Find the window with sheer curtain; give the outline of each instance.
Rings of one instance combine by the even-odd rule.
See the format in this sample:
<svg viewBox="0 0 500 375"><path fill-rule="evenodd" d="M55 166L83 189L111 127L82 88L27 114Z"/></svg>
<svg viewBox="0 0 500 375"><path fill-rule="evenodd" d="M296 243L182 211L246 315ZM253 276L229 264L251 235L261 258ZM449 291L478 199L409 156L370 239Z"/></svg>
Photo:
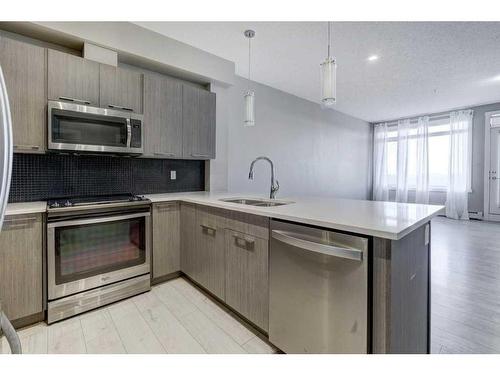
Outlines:
<svg viewBox="0 0 500 375"><path fill-rule="evenodd" d="M451 129L449 116L442 116L429 120L428 133L428 154L429 162L428 166L429 180L429 189L432 191L441 191L446 192L448 187L450 144L450 139ZM397 181L397 153L398 131L397 124L387 126L387 187L392 190L396 189ZM417 179L417 140L418 138L416 124L411 123L408 138L408 188L412 190L416 189ZM468 174L468 189L470 192L471 186L471 176L470 159L469 157Z"/></svg>
<svg viewBox="0 0 500 375"><path fill-rule="evenodd" d="M446 215L451 218L458 219L468 219L468 194L471 190L472 140L472 128L473 110L461 110L451 112L445 115L435 116L423 116L416 119L402 119L394 123L382 123L374 126L374 136L373 200L387 201L391 198L398 202L429 203L431 191L441 191L446 192ZM390 194L391 189L395 191L395 195ZM414 194L408 194L414 190Z"/></svg>

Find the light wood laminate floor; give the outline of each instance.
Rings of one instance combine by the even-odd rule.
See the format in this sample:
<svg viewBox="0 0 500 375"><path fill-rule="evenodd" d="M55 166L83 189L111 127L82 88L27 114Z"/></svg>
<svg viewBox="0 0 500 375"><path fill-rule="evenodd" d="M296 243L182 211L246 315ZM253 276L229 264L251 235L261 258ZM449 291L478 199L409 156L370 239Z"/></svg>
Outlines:
<svg viewBox="0 0 500 375"><path fill-rule="evenodd" d="M71 353L76 354L97 353L185 353L196 354L203 353L242 354L247 353L262 354L273 353L277 350L273 347L237 319L207 297L182 277L153 287L151 291L111 305L47 326L44 322L18 331L24 353ZM3 337L1 347L4 354L9 352L8 345Z"/></svg>
<svg viewBox="0 0 500 375"><path fill-rule="evenodd" d="M276 349L215 303L184 279L179 278L154 287L152 291L82 315L48 326L42 323L19 331L24 353L273 353ZM432 221L432 353L500 353L500 224L474 221L462 222L439 217ZM3 337L2 350L7 353L8 347Z"/></svg>

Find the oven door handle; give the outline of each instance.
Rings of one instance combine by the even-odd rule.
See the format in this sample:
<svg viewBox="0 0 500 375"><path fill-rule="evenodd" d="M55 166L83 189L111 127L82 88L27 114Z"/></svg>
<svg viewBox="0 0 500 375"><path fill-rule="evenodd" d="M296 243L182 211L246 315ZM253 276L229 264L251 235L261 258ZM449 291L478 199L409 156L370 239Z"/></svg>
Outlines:
<svg viewBox="0 0 500 375"><path fill-rule="evenodd" d="M126 147L129 148L130 148L131 143L132 131L131 126L131 122L130 118L127 118L126 121L127 132L127 136Z"/></svg>
<svg viewBox="0 0 500 375"><path fill-rule="evenodd" d="M52 228L69 226L78 225L95 224L102 223L117 221L129 219L143 217L149 217L151 212L142 212L138 213L125 215L106 217L102 217L83 219L70 220L50 223L47 224L47 228Z"/></svg>

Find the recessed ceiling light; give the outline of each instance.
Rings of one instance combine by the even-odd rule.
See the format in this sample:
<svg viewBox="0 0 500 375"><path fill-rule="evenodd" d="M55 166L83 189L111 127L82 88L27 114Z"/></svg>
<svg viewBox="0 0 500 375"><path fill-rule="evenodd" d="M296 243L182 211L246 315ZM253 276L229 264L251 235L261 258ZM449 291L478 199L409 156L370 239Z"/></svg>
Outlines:
<svg viewBox="0 0 500 375"><path fill-rule="evenodd" d="M500 81L500 75L498 75L494 77L491 79L494 81Z"/></svg>
<svg viewBox="0 0 500 375"><path fill-rule="evenodd" d="M377 55L373 55L369 56L367 60L370 61L375 61L379 59L379 56Z"/></svg>

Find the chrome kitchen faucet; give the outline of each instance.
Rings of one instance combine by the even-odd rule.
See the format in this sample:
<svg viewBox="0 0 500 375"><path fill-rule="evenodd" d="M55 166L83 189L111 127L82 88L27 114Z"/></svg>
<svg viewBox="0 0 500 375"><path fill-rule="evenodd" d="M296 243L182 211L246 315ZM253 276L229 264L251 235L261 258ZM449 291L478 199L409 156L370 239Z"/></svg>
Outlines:
<svg viewBox="0 0 500 375"><path fill-rule="evenodd" d="M254 169L254 164L259 160L264 160L268 162L269 162L271 169L271 178L270 195L270 199L275 199L277 193L279 189L279 183L277 179L275 179L275 172L274 165L271 159L265 156L260 156L255 159L251 162L250 169L248 177L252 181L254 177L253 167Z"/></svg>

